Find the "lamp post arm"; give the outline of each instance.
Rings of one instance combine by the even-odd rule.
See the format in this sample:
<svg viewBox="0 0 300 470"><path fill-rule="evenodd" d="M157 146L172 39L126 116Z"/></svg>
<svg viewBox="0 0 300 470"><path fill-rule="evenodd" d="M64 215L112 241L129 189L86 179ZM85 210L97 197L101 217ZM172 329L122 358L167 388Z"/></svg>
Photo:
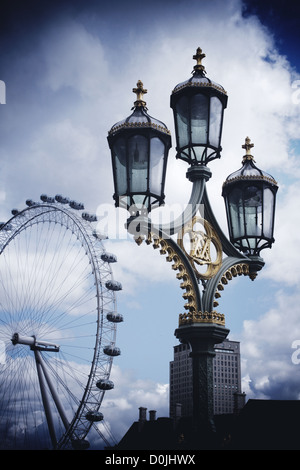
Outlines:
<svg viewBox="0 0 300 470"><path fill-rule="evenodd" d="M193 182L192 190L189 202L188 202L187 206L180 216L173 221L169 221L168 223L160 224L151 224L153 231L157 233L164 233L171 236L180 231L186 223L192 219L196 215L199 210L201 202L205 189L205 178L201 178L194 181Z"/></svg>
<svg viewBox="0 0 300 470"><path fill-rule="evenodd" d="M181 282L180 287L184 292L183 297L187 302L185 305L185 309L193 313L200 311L202 311L202 299L199 287L199 282L188 257L175 240L171 238L163 232L157 233L149 231L148 219L141 219L139 225L139 235L133 234L136 242L139 246L144 240L147 245L153 244L152 245L154 249L159 249L160 254L166 256L166 261L171 263L171 267L176 273L177 279ZM129 224L129 232L131 227Z"/></svg>
<svg viewBox="0 0 300 470"><path fill-rule="evenodd" d="M203 306L201 294L199 288L199 283L194 271L189 260L184 252L180 247L176 241L170 238L168 241L169 246L173 249L183 264L185 269L188 276L188 280L187 284L191 282L191 289L188 288L187 291L188 297L190 293L193 300L194 306L197 311L203 311ZM184 289L189 286L185 286L184 275L183 278L183 283L180 287ZM181 272L177 277L180 279L181 277ZM173 267L176 268L176 266Z"/></svg>
<svg viewBox="0 0 300 470"><path fill-rule="evenodd" d="M204 204L205 212L205 219L213 226L219 237L221 242L224 253L228 256L238 258L242 261L244 258L245 260L249 259L238 250L234 246L228 239L220 227L215 217L212 209L210 203L206 188L205 186L203 193L202 203Z"/></svg>
<svg viewBox="0 0 300 470"><path fill-rule="evenodd" d="M206 287L203 293L203 306L204 310L211 312L218 303L217 303L216 299L220 297L225 285L234 277L242 275L249 275L249 268L248 259L243 260L239 257L226 257L222 262L221 267L216 275L207 282Z"/></svg>
<svg viewBox="0 0 300 470"><path fill-rule="evenodd" d="M223 259L221 267L216 275L207 282L202 298L203 306L204 310L212 311L214 307L218 305L216 299L220 297L225 285L227 285L229 281L238 276L242 275L249 276L253 281L257 274L257 272L264 266L264 262L262 258L258 257L247 258L233 257L230 256Z"/></svg>

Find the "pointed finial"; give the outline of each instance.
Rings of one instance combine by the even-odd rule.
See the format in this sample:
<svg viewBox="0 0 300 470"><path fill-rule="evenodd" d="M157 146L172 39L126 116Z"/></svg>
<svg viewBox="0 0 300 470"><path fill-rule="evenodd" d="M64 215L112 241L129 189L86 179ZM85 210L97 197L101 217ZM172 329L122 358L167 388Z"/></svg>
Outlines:
<svg viewBox="0 0 300 470"><path fill-rule="evenodd" d="M247 160L254 160L252 155L251 154L251 148L255 147L254 146L254 145L251 141L249 137L246 137L245 140L245 144L241 147L246 150L246 153L243 158L243 162L245 162Z"/></svg>
<svg viewBox="0 0 300 470"><path fill-rule="evenodd" d="M143 95L147 93L147 90L143 88L143 84L140 79L139 81L138 79L137 86L137 87L132 89L133 92L136 93L137 97L136 102L135 100L134 105L135 107L139 106L144 107L146 106L146 103L143 99Z"/></svg>
<svg viewBox="0 0 300 470"><path fill-rule="evenodd" d="M201 48L199 47L198 47L194 56L193 54L193 59L197 61L197 65L194 66L194 70L197 71L201 71L199 72L205 73L205 69L203 65L202 64L202 59L206 57L207 56L203 53Z"/></svg>

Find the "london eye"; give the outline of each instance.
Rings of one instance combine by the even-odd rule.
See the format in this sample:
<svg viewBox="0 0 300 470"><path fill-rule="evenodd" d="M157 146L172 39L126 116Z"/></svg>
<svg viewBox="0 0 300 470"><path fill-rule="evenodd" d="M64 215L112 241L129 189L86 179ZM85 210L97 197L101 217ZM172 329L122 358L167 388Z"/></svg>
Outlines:
<svg viewBox="0 0 300 470"><path fill-rule="evenodd" d="M38 203L28 199L23 210L13 210L11 219L0 225L0 449L84 449L89 447L88 434L93 426L106 444L110 442L109 429L105 427L105 418L100 410L104 394L115 386L110 379L113 358L121 353L116 346L116 325L124 319L117 311L116 292L122 288L121 284L114 280L111 265L117 258L105 250L102 236L97 231L96 217L84 211L83 204L58 195L54 198L43 195Z"/></svg>

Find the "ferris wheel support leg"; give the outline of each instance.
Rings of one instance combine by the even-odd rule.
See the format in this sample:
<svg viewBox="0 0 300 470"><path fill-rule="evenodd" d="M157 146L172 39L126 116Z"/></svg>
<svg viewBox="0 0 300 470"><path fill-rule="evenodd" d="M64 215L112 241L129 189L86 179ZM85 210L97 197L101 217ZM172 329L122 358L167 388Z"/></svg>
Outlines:
<svg viewBox="0 0 300 470"><path fill-rule="evenodd" d="M41 362L41 358L39 353L36 349L34 352L39 382L42 398L42 400L45 412L47 422L50 436L53 448L55 450L57 443L53 421L51 409L49 401L49 398L47 394L45 380L43 373Z"/></svg>
<svg viewBox="0 0 300 470"><path fill-rule="evenodd" d="M58 395L46 368L43 360L38 350L35 350L35 354L38 359L39 363L41 367L48 386L55 404L61 418L66 430L69 428L69 422L65 413L65 411Z"/></svg>

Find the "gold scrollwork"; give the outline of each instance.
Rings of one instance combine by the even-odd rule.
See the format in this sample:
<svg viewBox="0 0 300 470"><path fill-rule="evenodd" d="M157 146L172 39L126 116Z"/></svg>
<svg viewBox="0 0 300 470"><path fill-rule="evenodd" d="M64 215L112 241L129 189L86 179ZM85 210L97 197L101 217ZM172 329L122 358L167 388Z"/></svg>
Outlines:
<svg viewBox="0 0 300 470"><path fill-rule="evenodd" d="M181 281L180 286L184 291L183 298L187 301L184 306L184 307L187 312L179 315L179 325L182 325L194 323L214 323L222 325L225 325L225 315L218 313L214 311L210 312L202 312L198 310L197 299L197 294L189 272L186 265L186 261L181 257L179 252L169 243L168 239L164 239L155 234L149 233L146 238L140 236L134 239L139 246L144 240L147 245L153 244L152 245L154 249L159 249L160 254L166 256L166 261L172 263L172 269L177 272L176 277Z"/></svg>
<svg viewBox="0 0 300 470"><path fill-rule="evenodd" d="M196 312L181 314L179 316L179 326L180 326L193 323L212 323L221 325L225 325L225 315L217 312L216 311L208 312L207 311L203 312L199 311L200 312Z"/></svg>
<svg viewBox="0 0 300 470"><path fill-rule="evenodd" d="M177 271L176 277L181 281L180 286L184 291L183 298L187 301L183 307L190 312L194 312L198 310L197 305L197 294L189 273L184 261L178 252L174 249L172 245L168 239L164 239L155 234L149 233L147 238L143 237L139 237L135 239L136 242L139 246L145 239L145 243L149 245L152 244L154 249L160 249L160 254L166 256L166 261L172 263L172 270Z"/></svg>
<svg viewBox="0 0 300 470"><path fill-rule="evenodd" d="M206 280L212 278L220 269L222 262L222 247L221 242L217 234L209 222L199 216L195 216L192 220L185 225L178 235L178 244L188 257L198 279L202 279ZM184 236L188 233L190 246L188 252L185 247ZM215 255L214 260L212 259L211 250L211 245L213 245L215 249ZM205 272L200 272L198 266L204 266L204 265L208 266ZM204 230L194 230L195 224L201 225Z"/></svg>
<svg viewBox="0 0 300 470"><path fill-rule="evenodd" d="M183 297L187 302L184 307L187 312L179 315L179 326L195 323L213 323L221 325L225 325L225 315L212 310L211 312L203 312L198 310L197 300L197 296L193 282L186 266L186 262L174 248L168 239L164 239L155 234L149 233L147 237L138 237L134 239L139 246L144 240L147 245L153 244L154 249L160 249L160 254L166 256L166 261L172 263L172 270L178 271L176 275L177 279L181 280L180 287L184 290ZM194 262L206 264L210 263L210 254L208 240L214 244L218 244L218 238L213 239L213 234L208 223L204 220L204 226L207 238L203 237L202 242L197 241L192 229L198 219L196 217L194 223L185 228L185 233L190 233L191 238L194 237L191 242L191 253L188 257L189 260L195 258ZM214 297L216 299L220 298L225 285L233 278L242 275L251 276L248 264L241 262L232 266L223 273L217 285ZM220 269L220 260L221 252L217 250L218 256L217 255L218 262L210 271L210 278ZM213 305L214 308L218 306L217 300L214 300ZM218 249L221 250L221 242ZM195 232L198 234L203 232ZM213 270L214 274L211 274Z"/></svg>
<svg viewBox="0 0 300 470"><path fill-rule="evenodd" d="M228 281L232 280L233 277L235 277L243 275L247 276L250 275L249 270L249 265L245 263L239 263L235 265L234 265L225 271L220 280L220 281L217 286L214 297L217 299L221 297L221 293L224 289L224 285L228 285ZM214 307L218 306L218 302L215 300L213 304Z"/></svg>

